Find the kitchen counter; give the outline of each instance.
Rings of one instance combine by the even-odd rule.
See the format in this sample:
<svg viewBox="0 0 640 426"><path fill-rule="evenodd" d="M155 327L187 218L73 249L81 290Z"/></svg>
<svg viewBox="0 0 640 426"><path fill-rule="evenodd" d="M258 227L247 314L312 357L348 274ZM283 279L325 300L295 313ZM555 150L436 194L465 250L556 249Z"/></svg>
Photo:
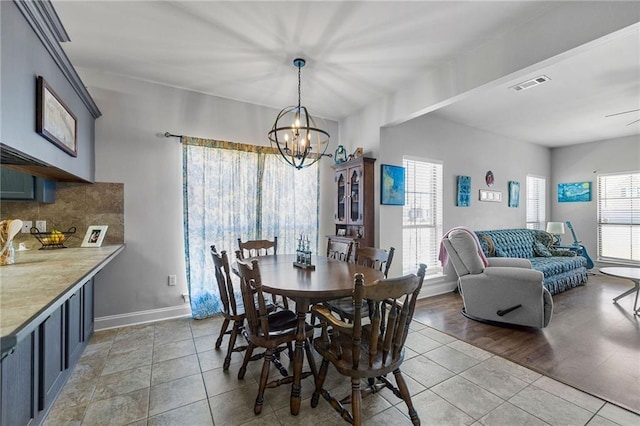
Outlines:
<svg viewBox="0 0 640 426"><path fill-rule="evenodd" d="M64 249L16 251L15 264L0 266L0 344L2 356L9 352L21 339L28 335L72 294L119 254L126 246L121 244L92 248L68 248Z"/></svg>

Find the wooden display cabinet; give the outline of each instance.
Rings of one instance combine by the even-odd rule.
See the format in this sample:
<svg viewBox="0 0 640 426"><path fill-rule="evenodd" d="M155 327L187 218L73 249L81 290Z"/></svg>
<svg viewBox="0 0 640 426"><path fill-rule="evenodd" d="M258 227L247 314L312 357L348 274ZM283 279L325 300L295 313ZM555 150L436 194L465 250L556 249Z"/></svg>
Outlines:
<svg viewBox="0 0 640 426"><path fill-rule="evenodd" d="M374 167L375 159L362 157L346 162L334 164L335 174L334 182L335 188L335 206L334 210L335 230L335 235L327 236L334 240L354 241L360 246L374 246Z"/></svg>

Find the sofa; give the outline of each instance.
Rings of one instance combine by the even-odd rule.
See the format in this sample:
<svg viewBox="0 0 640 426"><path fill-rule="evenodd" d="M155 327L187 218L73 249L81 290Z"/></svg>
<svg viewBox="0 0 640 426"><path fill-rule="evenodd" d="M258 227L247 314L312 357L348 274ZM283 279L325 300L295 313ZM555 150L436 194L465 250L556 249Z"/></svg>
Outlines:
<svg viewBox="0 0 640 426"><path fill-rule="evenodd" d="M544 276L543 284L552 295L557 294L578 286L586 284L587 280L587 259L577 255L574 251L566 250L557 250L553 248L553 237L544 231L520 228L518 229L503 229L497 230L475 231L484 253L488 258L497 257L524 258L528 260L531 264L532 269L542 272Z"/></svg>

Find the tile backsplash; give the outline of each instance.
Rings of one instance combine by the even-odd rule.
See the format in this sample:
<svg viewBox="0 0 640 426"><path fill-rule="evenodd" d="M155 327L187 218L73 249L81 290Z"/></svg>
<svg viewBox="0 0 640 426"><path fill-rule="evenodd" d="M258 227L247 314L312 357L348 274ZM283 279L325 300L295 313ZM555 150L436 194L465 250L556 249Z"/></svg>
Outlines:
<svg viewBox="0 0 640 426"><path fill-rule="evenodd" d="M102 245L119 244L124 242L124 183L99 183L89 184L57 182L55 203L50 204L22 201L2 201L0 205L0 219L18 219L32 221L35 227L35 220L46 220L47 231L55 230L66 231L72 227L76 227L76 234L65 242L66 247L80 247L88 227L92 225L109 225ZM14 240L15 247L23 241L28 249L38 249L42 245L30 234L18 233Z"/></svg>

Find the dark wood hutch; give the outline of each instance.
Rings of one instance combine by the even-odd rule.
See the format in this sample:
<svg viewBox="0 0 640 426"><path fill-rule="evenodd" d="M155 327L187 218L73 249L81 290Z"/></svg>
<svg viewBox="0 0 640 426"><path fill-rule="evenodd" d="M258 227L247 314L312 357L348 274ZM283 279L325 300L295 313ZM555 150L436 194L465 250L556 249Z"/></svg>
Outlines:
<svg viewBox="0 0 640 426"><path fill-rule="evenodd" d="M333 240L344 241L354 241L359 246L374 246L374 164L376 160L372 158L361 157L350 161L335 164L334 191L334 209L335 235L327 236Z"/></svg>

